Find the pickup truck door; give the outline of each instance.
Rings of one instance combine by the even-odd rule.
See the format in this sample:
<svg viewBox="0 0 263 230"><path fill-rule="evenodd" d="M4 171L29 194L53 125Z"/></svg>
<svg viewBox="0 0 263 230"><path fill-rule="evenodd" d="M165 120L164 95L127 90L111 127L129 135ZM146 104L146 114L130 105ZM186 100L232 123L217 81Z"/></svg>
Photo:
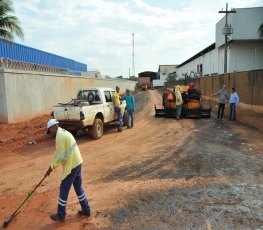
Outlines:
<svg viewBox="0 0 263 230"><path fill-rule="evenodd" d="M107 90L105 90L104 93L105 98L104 111L105 112L104 119L105 122L110 122L114 120L115 111L114 110L114 106L113 104L111 92Z"/></svg>

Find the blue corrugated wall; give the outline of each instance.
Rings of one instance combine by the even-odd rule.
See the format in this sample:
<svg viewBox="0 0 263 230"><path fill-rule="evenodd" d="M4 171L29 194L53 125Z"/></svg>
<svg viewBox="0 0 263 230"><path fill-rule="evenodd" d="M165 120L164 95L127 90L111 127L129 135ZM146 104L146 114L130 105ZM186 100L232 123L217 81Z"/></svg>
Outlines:
<svg viewBox="0 0 263 230"><path fill-rule="evenodd" d="M87 71L87 65L70 59L43 51L39 50L19 44L15 43L12 43L11 45L2 39L0 39L0 57L26 62L43 65L49 66L56 67L64 68L76 71Z"/></svg>

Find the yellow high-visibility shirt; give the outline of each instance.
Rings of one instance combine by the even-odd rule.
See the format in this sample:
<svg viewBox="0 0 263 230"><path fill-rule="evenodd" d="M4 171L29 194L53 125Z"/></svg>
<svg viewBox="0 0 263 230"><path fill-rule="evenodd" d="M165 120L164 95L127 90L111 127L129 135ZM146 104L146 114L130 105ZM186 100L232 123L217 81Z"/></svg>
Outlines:
<svg viewBox="0 0 263 230"><path fill-rule="evenodd" d="M80 165L83 161L78 147L76 141L70 132L67 131L59 127L58 128L56 136L56 149L52 160L50 165L52 170L53 170L58 167L61 162L63 169L62 176L62 180L66 178L71 172L74 168Z"/></svg>
<svg viewBox="0 0 263 230"><path fill-rule="evenodd" d="M116 92L115 92L112 97L114 106L116 107L120 107L120 97L118 93Z"/></svg>

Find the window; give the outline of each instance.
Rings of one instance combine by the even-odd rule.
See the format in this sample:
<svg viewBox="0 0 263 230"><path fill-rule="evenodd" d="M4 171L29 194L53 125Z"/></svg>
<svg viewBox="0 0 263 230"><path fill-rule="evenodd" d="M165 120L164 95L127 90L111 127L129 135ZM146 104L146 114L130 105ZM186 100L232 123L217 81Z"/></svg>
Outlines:
<svg viewBox="0 0 263 230"><path fill-rule="evenodd" d="M198 73L202 74L203 72L203 65L202 64L198 64L197 67L197 73Z"/></svg>
<svg viewBox="0 0 263 230"><path fill-rule="evenodd" d="M89 93L93 93L94 97L94 102L101 102L100 94L99 94L98 90L83 90L81 91L80 91L77 97L77 99L82 100L88 100L88 97Z"/></svg>
<svg viewBox="0 0 263 230"><path fill-rule="evenodd" d="M106 102L112 102L112 100L111 96L110 91L104 91L105 97Z"/></svg>

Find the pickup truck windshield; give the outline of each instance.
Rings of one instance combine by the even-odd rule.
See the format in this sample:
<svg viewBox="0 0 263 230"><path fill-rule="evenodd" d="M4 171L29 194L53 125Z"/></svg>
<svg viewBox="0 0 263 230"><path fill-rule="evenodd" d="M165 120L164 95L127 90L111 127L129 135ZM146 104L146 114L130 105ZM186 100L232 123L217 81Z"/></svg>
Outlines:
<svg viewBox="0 0 263 230"><path fill-rule="evenodd" d="M81 90L78 94L77 99L82 100L88 100L88 95L89 93L93 93L94 97L94 102L101 102L100 94L99 94L98 90Z"/></svg>

